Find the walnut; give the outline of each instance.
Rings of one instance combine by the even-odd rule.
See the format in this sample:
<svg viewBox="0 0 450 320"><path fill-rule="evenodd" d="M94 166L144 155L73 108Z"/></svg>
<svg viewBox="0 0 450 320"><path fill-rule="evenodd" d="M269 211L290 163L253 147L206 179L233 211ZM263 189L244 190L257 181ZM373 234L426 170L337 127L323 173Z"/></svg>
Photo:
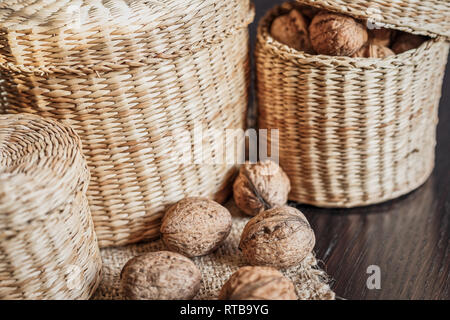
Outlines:
<svg viewBox="0 0 450 320"><path fill-rule="evenodd" d="M261 213L248 222L243 231L239 247L248 261L253 265L263 265L282 268L290 267L299 264L312 250L315 244L315 238L314 233L305 217L299 210L286 206L274 208Z"/></svg>
<svg viewBox="0 0 450 320"><path fill-rule="evenodd" d="M241 166L239 174L234 183L233 188L234 199L237 206L245 213L253 216L265 210L286 204L291 187L289 179L282 169L272 161L268 160L263 162L259 162L255 164L247 163Z"/></svg>
<svg viewBox="0 0 450 320"><path fill-rule="evenodd" d="M226 208L211 200L203 198L197 198L185 198L174 205L168 210L163 218L160 230L164 242L170 250L178 252L190 257L202 256L210 253L220 246L230 233L232 222L231 214Z"/></svg>
<svg viewBox="0 0 450 320"><path fill-rule="evenodd" d="M274 268L266 267L251 267L247 266L241 268L232 275L222 288L219 295L219 300L296 300L297 297L293 283Z"/></svg>
<svg viewBox="0 0 450 320"><path fill-rule="evenodd" d="M314 17L320 10L314 7L313 7L306 5L302 5L299 7L299 11L306 17L311 21Z"/></svg>
<svg viewBox="0 0 450 320"><path fill-rule="evenodd" d="M301 51L308 53L313 53L311 44L309 38L307 22L301 13L295 9L292 9L289 14L283 15L276 18L273 22L271 26L271 34L274 39L295 49Z"/></svg>
<svg viewBox="0 0 450 320"><path fill-rule="evenodd" d="M418 48L426 39L425 37L407 33L401 33L397 38L394 43L392 47L392 49L396 54L400 54L407 51Z"/></svg>
<svg viewBox="0 0 450 320"><path fill-rule="evenodd" d="M374 29L369 31L370 37L370 42L375 45L381 46L388 47L391 45L392 40L395 35L395 31L391 29L383 28L379 28L381 29Z"/></svg>
<svg viewBox="0 0 450 320"><path fill-rule="evenodd" d="M365 45L368 40L368 34L367 29L353 18L339 14L320 11L314 18L309 28L310 36L312 45L316 52L320 54L335 56L351 56Z"/></svg>
<svg viewBox="0 0 450 320"><path fill-rule="evenodd" d="M377 45L370 43L362 48L351 57L375 58L380 58L380 59L395 55L395 54L392 50L387 47Z"/></svg>
<svg viewBox="0 0 450 320"><path fill-rule="evenodd" d="M164 251L149 253L133 258L126 263L122 270L120 277L121 288L124 298L134 300L174 300L191 299L196 295L200 288L201 280L201 273L194 263L188 258L182 255L172 252Z"/></svg>

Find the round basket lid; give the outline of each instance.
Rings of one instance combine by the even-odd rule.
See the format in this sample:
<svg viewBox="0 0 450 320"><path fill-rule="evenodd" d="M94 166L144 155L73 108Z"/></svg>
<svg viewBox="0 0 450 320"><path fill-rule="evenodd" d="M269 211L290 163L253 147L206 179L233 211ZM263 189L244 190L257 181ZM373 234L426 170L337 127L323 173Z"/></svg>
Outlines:
<svg viewBox="0 0 450 320"><path fill-rule="evenodd" d="M71 200L80 192L86 192L89 181L89 173L85 159L82 154L80 139L71 128L54 121L27 114L17 115L0 115L0 226L11 226L16 228L20 225L26 225L29 221L37 219L45 219L48 212Z"/></svg>
<svg viewBox="0 0 450 320"><path fill-rule="evenodd" d="M164 9L163 1L155 0L151 1L113 0L104 1L100 0L11 0L4 0L0 5L0 25L4 28L17 31L40 27L44 30L67 27L69 28L81 28L82 26L91 25L108 24L113 21L117 26L131 24L135 22L145 14L148 13L150 8L155 8ZM171 3L175 1L167 1Z"/></svg>
<svg viewBox="0 0 450 320"><path fill-rule="evenodd" d="M23 68L34 68L43 74L58 71L77 72L85 73L94 68L98 71L109 71L120 66L142 66L163 58L171 59L195 52L214 43L219 43L239 30L246 28L253 19L254 13L250 0L232 0L228 1L208 0L23 0L5 0L0 3L0 64L14 71L29 72Z"/></svg>
<svg viewBox="0 0 450 320"><path fill-rule="evenodd" d="M435 38L439 36L450 38L450 0L424 0L420 1L416 0L296 0L298 3L328 10L334 12L342 13L359 19L366 20L369 28L384 27Z"/></svg>

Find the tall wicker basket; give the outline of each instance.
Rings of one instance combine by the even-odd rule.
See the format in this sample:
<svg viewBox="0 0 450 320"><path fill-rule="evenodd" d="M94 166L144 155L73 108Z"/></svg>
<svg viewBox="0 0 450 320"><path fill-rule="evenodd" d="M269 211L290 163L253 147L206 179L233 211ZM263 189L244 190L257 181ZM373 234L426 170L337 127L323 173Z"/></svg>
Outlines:
<svg viewBox="0 0 450 320"><path fill-rule="evenodd" d="M274 18L289 11L294 4L286 4L274 8L259 23L256 52L257 80L257 92L260 128L279 129L279 146L280 164L289 176L292 184L290 199L299 202L324 207L352 207L377 203L403 195L417 188L428 178L434 167L438 107L449 46L444 36L449 36L449 25L450 3L446 1L418 1L303 0L299 3L327 9L363 19L374 18L370 13L379 12L376 22L383 26L435 37L417 49L384 59L372 59L311 55L297 51L274 40L269 34L270 26Z"/></svg>
<svg viewBox="0 0 450 320"><path fill-rule="evenodd" d="M228 195L228 185L235 171L235 166L220 159L215 150L223 149L225 154L235 150L233 143L224 144L213 135L205 134L199 139L201 147L196 149L196 132L245 128L249 78L248 24L253 20L254 10L249 0L164 0L115 0L107 1L95 0L61 1L27 0L21 1L7 0L0 3L0 88L1 92L0 113L31 113L58 119L72 126L81 138L92 176L88 196L100 246L122 245L158 236L161 213L169 205L186 196L208 196L222 202Z"/></svg>
<svg viewBox="0 0 450 320"><path fill-rule="evenodd" d="M101 262L98 244L86 196L89 180L89 174L86 162L81 152L80 140L73 130L60 124L31 115L0 115L0 299L87 299L93 294L100 280Z"/></svg>

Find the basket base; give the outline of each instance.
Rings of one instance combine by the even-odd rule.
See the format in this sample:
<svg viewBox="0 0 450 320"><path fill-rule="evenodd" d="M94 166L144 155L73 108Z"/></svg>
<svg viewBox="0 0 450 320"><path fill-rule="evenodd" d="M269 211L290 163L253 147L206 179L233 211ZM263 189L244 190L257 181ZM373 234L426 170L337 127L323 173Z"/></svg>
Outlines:
<svg viewBox="0 0 450 320"><path fill-rule="evenodd" d="M434 164L426 171L424 175L408 188L397 191L389 194L384 197L381 197L376 200L357 202L347 203L349 202L334 202L312 201L306 201L303 199L298 199L290 195L288 200L296 202L300 204L304 204L314 206L320 208L338 209L343 208L351 208L362 207L379 204L395 199L408 194L414 191L423 185L430 177L434 169Z"/></svg>

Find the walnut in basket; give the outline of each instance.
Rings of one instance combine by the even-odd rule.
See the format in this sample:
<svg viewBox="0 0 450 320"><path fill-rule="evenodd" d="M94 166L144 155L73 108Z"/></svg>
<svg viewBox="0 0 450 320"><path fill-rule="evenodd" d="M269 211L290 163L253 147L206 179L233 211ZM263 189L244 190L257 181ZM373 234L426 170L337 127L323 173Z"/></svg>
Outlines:
<svg viewBox="0 0 450 320"><path fill-rule="evenodd" d="M277 17L272 23L271 28L271 34L274 39L295 49L301 51L308 53L312 53L313 52L309 37L308 28L307 22L301 13L297 9L292 9L288 14Z"/></svg>
<svg viewBox="0 0 450 320"><path fill-rule="evenodd" d="M316 52L320 54L335 56L351 56L363 47L368 40L368 33L366 27L351 17L340 14L321 11L313 19L309 27L310 37L312 45Z"/></svg>
<svg viewBox="0 0 450 320"><path fill-rule="evenodd" d="M231 231L232 221L231 214L226 208L215 202L209 199L192 197L183 199L171 207L168 210L163 218L160 230L163 241L170 250L178 252L190 257L202 256L210 253L219 247L227 237Z"/></svg>
<svg viewBox="0 0 450 320"><path fill-rule="evenodd" d="M253 265L260 265L284 268L290 267L299 264L307 255L311 253L315 244L315 236L306 218L299 210L287 206L283 206L264 211L250 220L245 227L242 234L239 247L249 263Z"/></svg>
<svg viewBox="0 0 450 320"><path fill-rule="evenodd" d="M233 194L236 205L245 213L253 216L265 210L278 206L282 206L287 202L290 189L290 183L289 179L285 173L275 162L267 160L263 162L259 162L255 164L247 163L241 166L239 174L234 183L233 188Z"/></svg>
<svg viewBox="0 0 450 320"><path fill-rule="evenodd" d="M296 300L297 297L293 283L287 278L283 276L280 272L273 268L269 267L251 267L247 266L241 268L232 275L222 288L219 295L219 300Z"/></svg>
<svg viewBox="0 0 450 320"><path fill-rule="evenodd" d="M400 54L407 51L418 48L426 39L427 38L422 36L406 33L400 33L397 37L393 45L392 44L392 49L396 54Z"/></svg>
<svg viewBox="0 0 450 320"><path fill-rule="evenodd" d="M126 263L121 272L120 279L122 294L125 299L138 300L174 300L191 299L196 295L200 288L201 280L201 273L194 263L188 258L180 254L168 251L150 252L149 253L133 258Z"/></svg>
<svg viewBox="0 0 450 320"><path fill-rule="evenodd" d="M387 47L370 43L369 44L360 49L359 51L355 53L352 57L374 58L380 58L380 59L395 55L395 54L392 50Z"/></svg>
<svg viewBox="0 0 450 320"><path fill-rule="evenodd" d="M305 5L300 5L298 9L303 15L305 17L309 19L310 22L314 17L320 10L320 9L311 6Z"/></svg>
<svg viewBox="0 0 450 320"><path fill-rule="evenodd" d="M390 47L392 40L395 36L395 30L384 28L381 28L377 29L369 30L369 34L370 42L371 43L378 46Z"/></svg>

